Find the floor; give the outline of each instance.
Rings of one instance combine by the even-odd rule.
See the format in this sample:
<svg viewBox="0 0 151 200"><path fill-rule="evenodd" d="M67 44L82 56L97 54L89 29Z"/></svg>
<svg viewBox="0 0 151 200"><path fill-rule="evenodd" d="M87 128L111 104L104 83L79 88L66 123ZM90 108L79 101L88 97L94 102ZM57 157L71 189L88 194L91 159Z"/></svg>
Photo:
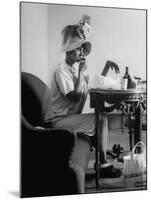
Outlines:
<svg viewBox="0 0 151 200"><path fill-rule="evenodd" d="M95 158L95 152L94 150L91 154L91 158L89 163L87 172L86 177L85 191L86 193L109 192L120 191L137 190L146 189L146 187L136 187L134 188L126 186L125 180L123 174L120 178L116 178L112 179L110 178L104 179L100 179L99 182L100 188L98 189L96 189L95 184L95 172L93 166L94 166ZM116 129L112 130L109 130L108 145L108 150L112 150L113 144L119 144L123 145L124 149L124 151L123 155L128 152L129 152L129 136L127 128L126 130L125 128L123 134L121 130L122 129ZM114 162L114 166L119 168L123 169L123 163L121 162ZM146 145L146 131L142 131L142 140ZM109 156L108 155L108 160L112 162L113 162L113 159Z"/></svg>

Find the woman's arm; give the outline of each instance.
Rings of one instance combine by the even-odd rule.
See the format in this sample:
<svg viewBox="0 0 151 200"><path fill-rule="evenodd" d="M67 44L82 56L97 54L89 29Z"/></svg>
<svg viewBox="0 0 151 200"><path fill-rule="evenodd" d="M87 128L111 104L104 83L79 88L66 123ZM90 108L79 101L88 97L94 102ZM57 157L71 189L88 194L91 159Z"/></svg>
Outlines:
<svg viewBox="0 0 151 200"><path fill-rule="evenodd" d="M114 68L115 72L115 73L119 73L120 72L119 67L117 64L109 60L106 62L106 63L104 68L101 74L101 75L106 76L110 68L113 70Z"/></svg>
<svg viewBox="0 0 151 200"><path fill-rule="evenodd" d="M75 84L74 90L70 92L66 95L68 99L69 98L71 101L75 101L75 102L80 100L82 93L81 94L82 88L82 84L84 80L85 82L85 76L84 78L83 72L86 70L87 66L85 62L85 60L84 60L80 62L79 67L78 76L77 80Z"/></svg>

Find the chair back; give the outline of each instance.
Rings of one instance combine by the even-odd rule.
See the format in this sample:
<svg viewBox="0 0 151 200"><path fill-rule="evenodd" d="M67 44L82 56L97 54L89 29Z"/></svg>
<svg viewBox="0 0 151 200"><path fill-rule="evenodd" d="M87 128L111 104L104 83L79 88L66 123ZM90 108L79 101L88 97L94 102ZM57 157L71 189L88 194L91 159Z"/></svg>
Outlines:
<svg viewBox="0 0 151 200"><path fill-rule="evenodd" d="M50 91L46 84L37 77L36 76L25 72L21 72L21 111L26 120L34 126L43 126L44 113L46 108L47 103L49 99L49 95Z"/></svg>

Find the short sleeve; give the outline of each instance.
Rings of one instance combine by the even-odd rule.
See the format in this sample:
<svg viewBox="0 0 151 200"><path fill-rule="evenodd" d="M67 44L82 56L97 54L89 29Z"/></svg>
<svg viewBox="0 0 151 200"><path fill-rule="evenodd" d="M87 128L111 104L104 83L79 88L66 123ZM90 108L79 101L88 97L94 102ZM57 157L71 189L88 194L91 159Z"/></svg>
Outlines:
<svg viewBox="0 0 151 200"><path fill-rule="evenodd" d="M68 70L64 68L61 68L57 70L55 75L56 77L57 84L61 92L65 95L74 90L74 84L73 80L72 75Z"/></svg>

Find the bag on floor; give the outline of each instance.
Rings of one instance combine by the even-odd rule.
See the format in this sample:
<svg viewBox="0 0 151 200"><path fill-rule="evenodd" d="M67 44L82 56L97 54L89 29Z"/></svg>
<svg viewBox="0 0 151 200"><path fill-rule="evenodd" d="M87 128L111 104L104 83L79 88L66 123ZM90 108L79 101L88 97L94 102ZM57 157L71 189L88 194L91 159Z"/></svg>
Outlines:
<svg viewBox="0 0 151 200"><path fill-rule="evenodd" d="M142 142L138 142L134 147L133 149L128 155L124 156L124 176L125 188L128 189L146 189L146 153L146 148L144 143ZM138 147L140 152L138 153L137 154L138 149Z"/></svg>

